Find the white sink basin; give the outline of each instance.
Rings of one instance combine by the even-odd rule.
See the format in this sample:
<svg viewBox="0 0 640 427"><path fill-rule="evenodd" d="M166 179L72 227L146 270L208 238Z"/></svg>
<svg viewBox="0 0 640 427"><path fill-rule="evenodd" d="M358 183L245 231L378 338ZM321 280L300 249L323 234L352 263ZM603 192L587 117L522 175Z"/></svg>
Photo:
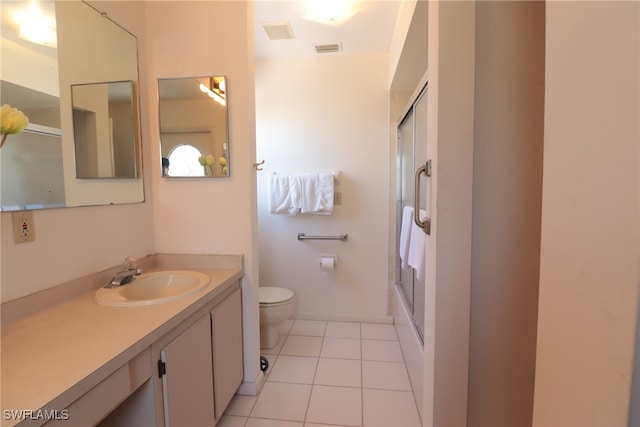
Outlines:
<svg viewBox="0 0 640 427"><path fill-rule="evenodd" d="M100 305L115 306L138 306L158 304L177 300L204 289L210 282L209 276L200 272L181 270L174 270L170 271L161 271L146 273L136 277L129 283L113 288L106 288L102 287L96 291L95 299Z"/></svg>

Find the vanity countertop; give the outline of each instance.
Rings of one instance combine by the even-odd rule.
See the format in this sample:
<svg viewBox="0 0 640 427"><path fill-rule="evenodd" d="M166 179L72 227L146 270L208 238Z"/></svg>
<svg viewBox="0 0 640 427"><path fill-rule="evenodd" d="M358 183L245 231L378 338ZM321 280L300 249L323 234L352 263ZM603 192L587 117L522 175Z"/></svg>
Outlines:
<svg viewBox="0 0 640 427"><path fill-rule="evenodd" d="M209 275L212 281L205 289L176 301L153 305L134 307L115 307L99 305L94 299L94 292L90 292L11 323L2 327L1 354L2 425L13 425L20 420L9 420L6 411L50 409L63 409L169 331L230 287L242 277L242 269L209 269L189 268ZM166 270L170 268L156 268L151 271Z"/></svg>

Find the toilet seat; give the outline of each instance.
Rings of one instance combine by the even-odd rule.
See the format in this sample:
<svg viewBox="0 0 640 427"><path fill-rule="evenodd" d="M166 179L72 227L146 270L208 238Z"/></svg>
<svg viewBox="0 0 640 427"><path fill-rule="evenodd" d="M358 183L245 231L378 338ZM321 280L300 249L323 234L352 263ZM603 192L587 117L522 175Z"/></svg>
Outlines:
<svg viewBox="0 0 640 427"><path fill-rule="evenodd" d="M266 305L279 304L284 303L289 301L294 298L294 293L290 290L285 288L277 287L270 287L259 287L259 301L260 305Z"/></svg>

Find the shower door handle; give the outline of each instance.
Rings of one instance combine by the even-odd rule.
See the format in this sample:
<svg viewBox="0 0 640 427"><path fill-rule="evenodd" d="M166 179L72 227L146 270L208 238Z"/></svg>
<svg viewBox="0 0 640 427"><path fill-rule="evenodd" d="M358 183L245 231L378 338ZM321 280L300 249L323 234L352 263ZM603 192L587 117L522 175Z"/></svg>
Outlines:
<svg viewBox="0 0 640 427"><path fill-rule="evenodd" d="M432 164L430 159L427 162L416 170L415 177L414 217L414 221L417 226L423 229L423 230L427 235L431 235L431 220L428 216L423 220L420 219L420 178L423 173L427 177L431 177Z"/></svg>

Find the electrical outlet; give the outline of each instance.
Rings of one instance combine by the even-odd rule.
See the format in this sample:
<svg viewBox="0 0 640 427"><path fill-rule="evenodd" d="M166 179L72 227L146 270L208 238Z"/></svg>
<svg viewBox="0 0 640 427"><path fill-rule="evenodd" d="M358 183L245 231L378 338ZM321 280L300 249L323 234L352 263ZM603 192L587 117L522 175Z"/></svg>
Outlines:
<svg viewBox="0 0 640 427"><path fill-rule="evenodd" d="M14 239L14 243L20 243L34 241L35 239L35 232L33 215L33 211L21 211L12 213L12 219Z"/></svg>

